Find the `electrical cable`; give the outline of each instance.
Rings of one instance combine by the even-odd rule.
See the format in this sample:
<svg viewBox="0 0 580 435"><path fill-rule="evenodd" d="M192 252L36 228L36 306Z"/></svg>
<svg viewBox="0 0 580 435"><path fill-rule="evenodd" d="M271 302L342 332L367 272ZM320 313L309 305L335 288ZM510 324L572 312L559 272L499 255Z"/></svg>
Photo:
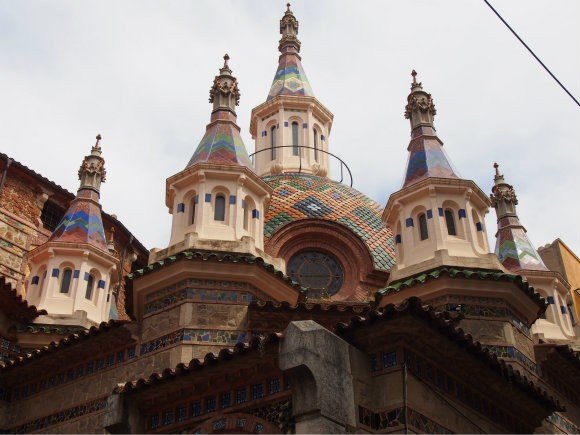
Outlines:
<svg viewBox="0 0 580 435"><path fill-rule="evenodd" d="M487 0L483 0L489 7L506 26L513 34L524 46L550 75L560 86L573 100L580 108L580 103L556 77L550 70L538 57L522 39L511 27L497 11L493 7Z"/></svg>

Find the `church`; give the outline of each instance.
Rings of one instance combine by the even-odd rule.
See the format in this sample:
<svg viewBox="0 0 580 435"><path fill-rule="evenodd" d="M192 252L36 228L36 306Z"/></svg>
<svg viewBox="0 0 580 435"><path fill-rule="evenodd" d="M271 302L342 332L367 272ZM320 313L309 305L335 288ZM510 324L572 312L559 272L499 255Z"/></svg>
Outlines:
<svg viewBox="0 0 580 435"><path fill-rule="evenodd" d="M98 135L78 168L79 188L75 195L22 164L0 153L0 359L0 430L9 433L580 433L580 360L575 291L580 285L580 260L560 239L536 251L517 213L517 191L497 163L489 168L495 184L489 193L457 173L435 127L435 100L414 70L403 115L411 125L403 186L391 194L384 208L348 184L348 166L331 151L330 140L334 115L315 95L301 62L298 21L289 4L280 21L279 62L265 101L252 110L250 126L255 152L250 156L241 136L236 111L241 96L233 61L225 54L209 91L209 122L184 169L166 178L165 203L173 219L168 246L147 250L119 220L101 209L100 188L105 179L106 139ZM486 228L484 217L493 207L498 228ZM333 160L341 167L340 182L329 177ZM490 250L488 232L496 233L495 251Z"/></svg>

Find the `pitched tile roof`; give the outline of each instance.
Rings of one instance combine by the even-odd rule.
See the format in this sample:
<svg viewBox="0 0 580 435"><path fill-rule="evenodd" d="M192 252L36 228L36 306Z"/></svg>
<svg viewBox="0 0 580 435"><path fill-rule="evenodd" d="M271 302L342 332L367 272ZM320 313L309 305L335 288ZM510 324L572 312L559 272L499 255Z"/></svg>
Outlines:
<svg viewBox="0 0 580 435"><path fill-rule="evenodd" d="M375 293L375 302L378 303L382 297L391 294L400 292L407 288L424 283L430 280L437 279L443 276L447 276L454 278L474 279L496 281L507 281L515 283L521 290L537 304L540 309L540 314L546 310L547 306L545 301L539 294L535 292L533 287L519 275L509 274L496 270L478 270L462 269L446 267L441 267L430 271L422 273L418 275L393 282L386 287L380 290Z"/></svg>
<svg viewBox="0 0 580 435"><path fill-rule="evenodd" d="M309 219L321 219L343 225L359 237L368 249L376 269L383 270L389 270L395 263L394 243L391 230L387 228L381 219L381 207L377 203L358 191L345 185L327 178L307 174L287 173L286 174L266 176L262 179L274 189L265 222L264 231L266 243L278 231L286 225L292 222Z"/></svg>

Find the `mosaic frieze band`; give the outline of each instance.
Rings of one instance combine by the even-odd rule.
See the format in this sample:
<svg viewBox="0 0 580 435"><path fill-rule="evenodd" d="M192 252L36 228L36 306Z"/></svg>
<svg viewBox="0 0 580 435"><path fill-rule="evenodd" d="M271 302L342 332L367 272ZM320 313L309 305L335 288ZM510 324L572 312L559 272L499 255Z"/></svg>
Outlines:
<svg viewBox="0 0 580 435"><path fill-rule="evenodd" d="M190 329L186 328L171 333L147 342L140 345L140 354L142 355L182 342L187 343L216 344L229 346L233 346L238 343L243 343L248 340L249 335L246 331L224 330Z"/></svg>
<svg viewBox="0 0 580 435"><path fill-rule="evenodd" d="M370 410L364 407L358 406L359 418L359 423L375 431L380 431L392 429L399 429L406 426L406 423L418 431L418 433L439 434L452 434L453 432L436 422L417 411L407 406L405 413L405 407L397 407L392 409L376 412Z"/></svg>
<svg viewBox="0 0 580 435"><path fill-rule="evenodd" d="M268 397L276 398L288 391L291 386L285 377L275 376L263 380L239 386L229 390L225 390L218 394L209 395L204 398L196 398L179 403L174 406L159 410L147 412L147 429L151 431L181 423L185 423L189 420L198 420L195 424L189 427L189 431L199 427L199 420L221 411L235 411L243 408L245 412L277 425L281 422L286 415L291 410L290 400L286 399L254 408L249 411L246 410L248 405Z"/></svg>
<svg viewBox="0 0 580 435"><path fill-rule="evenodd" d="M8 431L10 433L28 433L48 428L55 425L92 413L106 409L107 397L103 397L76 406L47 416L36 419L13 428Z"/></svg>
<svg viewBox="0 0 580 435"><path fill-rule="evenodd" d="M425 301L425 303L432 306L439 311L443 311L460 312L466 316L508 319L514 326L528 337L531 337L531 329L526 325L514 314L509 305L502 298L495 298L472 296L449 295Z"/></svg>

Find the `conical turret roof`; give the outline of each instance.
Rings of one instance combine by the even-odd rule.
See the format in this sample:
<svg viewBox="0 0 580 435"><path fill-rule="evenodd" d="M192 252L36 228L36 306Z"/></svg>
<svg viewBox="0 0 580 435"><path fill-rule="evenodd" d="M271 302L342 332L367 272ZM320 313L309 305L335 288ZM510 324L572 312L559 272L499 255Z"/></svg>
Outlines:
<svg viewBox="0 0 580 435"><path fill-rule="evenodd" d="M494 183L490 197L492 204L496 211L498 221L498 230L496 236L496 241L495 252L503 266L507 269L514 272L520 271L531 270L547 271L548 270L535 248L528 237L524 226L520 223L519 218L516 212L516 206L518 203L516 193L512 185L505 182L503 175L499 173L499 166L496 162L494 165L495 170Z"/></svg>
<svg viewBox="0 0 580 435"><path fill-rule="evenodd" d="M405 117L411 121L411 140L408 147L409 155L403 185L405 187L430 177L445 178L459 178L443 148L443 143L438 137L433 124L433 120L436 110L431 94L424 91L421 83L416 81L416 73L413 69L412 75L413 79L411 91L408 97L408 103L405 108Z"/></svg>
<svg viewBox="0 0 580 435"><path fill-rule="evenodd" d="M96 144L92 148L91 154L85 157L79 171L80 186L75 199L71 202L68 210L50 237L49 241L77 244L88 244L107 252L107 245L101 215L101 206L99 202L100 194L100 183L105 181L106 172L104 166L105 162L101 155L100 141L102 137L98 134Z"/></svg>
<svg viewBox="0 0 580 435"><path fill-rule="evenodd" d="M220 74L215 77L213 85L210 91L210 101L214 106L210 122L207 126L205 134L186 167L199 163L211 163L223 165L241 165L252 169L252 165L240 134L240 129L236 122L235 106L238 105L240 94L237 79L233 76L228 64L229 57L226 53L224 57L224 65L220 70Z"/></svg>
<svg viewBox="0 0 580 435"><path fill-rule="evenodd" d="M267 98L268 101L279 95L315 96L313 92L301 63L301 58L299 54L301 44L297 37L299 24L292 12L288 2L286 11L280 22L280 32L282 36L279 45L279 50L281 54L279 58L279 64Z"/></svg>

